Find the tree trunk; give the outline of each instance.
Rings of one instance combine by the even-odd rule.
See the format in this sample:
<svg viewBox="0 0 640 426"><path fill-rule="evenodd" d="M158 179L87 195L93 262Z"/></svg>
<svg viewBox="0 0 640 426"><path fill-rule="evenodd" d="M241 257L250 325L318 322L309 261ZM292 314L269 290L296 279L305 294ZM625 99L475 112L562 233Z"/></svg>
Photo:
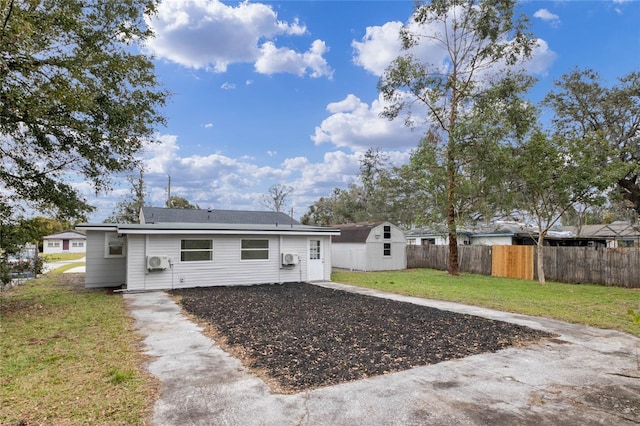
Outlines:
<svg viewBox="0 0 640 426"><path fill-rule="evenodd" d="M447 212L447 220L449 243L449 258L448 273L455 276L459 275L457 237L457 233L455 219L455 206L454 202L455 190L455 159L453 158L452 149L449 147L448 164Z"/></svg>
<svg viewBox="0 0 640 426"><path fill-rule="evenodd" d="M544 260L544 236L539 234L537 244L537 268L538 280L540 285L545 285Z"/></svg>

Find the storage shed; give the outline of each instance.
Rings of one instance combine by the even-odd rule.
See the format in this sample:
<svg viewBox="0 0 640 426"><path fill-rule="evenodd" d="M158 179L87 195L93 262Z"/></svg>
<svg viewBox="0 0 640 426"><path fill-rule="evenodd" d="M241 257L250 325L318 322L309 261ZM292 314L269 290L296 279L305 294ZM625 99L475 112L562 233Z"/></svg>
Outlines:
<svg viewBox="0 0 640 426"><path fill-rule="evenodd" d="M332 263L334 267L362 271L395 270L406 269L406 239L402 230L389 222L380 222L370 223L354 223L334 226L340 230L340 235L332 235Z"/></svg>
<svg viewBox="0 0 640 426"><path fill-rule="evenodd" d="M333 228L306 226L290 220L286 214L279 213L279 222L266 224L266 218L277 218L270 212L244 212L228 215L233 218L241 217L246 221L252 220L257 223L148 222L149 216L144 214L144 224L84 224L77 227L87 232L87 246L85 287L119 287L126 284L126 290L149 290L178 288L329 280L331 272L331 235L339 235L339 230ZM176 220L183 220L180 212L163 212L159 214L175 215ZM216 212L205 210L203 214ZM156 210L153 218L158 219Z"/></svg>

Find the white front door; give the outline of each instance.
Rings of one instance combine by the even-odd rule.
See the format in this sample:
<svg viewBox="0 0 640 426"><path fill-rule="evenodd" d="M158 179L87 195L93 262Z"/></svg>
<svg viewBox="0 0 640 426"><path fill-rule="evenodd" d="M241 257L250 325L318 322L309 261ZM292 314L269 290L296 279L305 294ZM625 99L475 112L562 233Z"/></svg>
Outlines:
<svg viewBox="0 0 640 426"><path fill-rule="evenodd" d="M308 249L307 280L310 281L324 280L324 256L322 240L316 239L310 239Z"/></svg>

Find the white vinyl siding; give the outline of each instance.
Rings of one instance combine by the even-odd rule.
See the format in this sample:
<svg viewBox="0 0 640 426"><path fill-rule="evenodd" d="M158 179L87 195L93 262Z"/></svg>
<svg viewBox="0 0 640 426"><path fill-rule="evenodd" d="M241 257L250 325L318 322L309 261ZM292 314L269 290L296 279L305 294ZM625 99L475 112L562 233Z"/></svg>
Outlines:
<svg viewBox="0 0 640 426"><path fill-rule="evenodd" d="M307 281L306 265L308 236L259 236L251 237L228 235L214 235L206 238L213 241L213 262L180 262L181 248L181 241L189 239L203 239L203 235L136 235L130 234L127 238L127 290L147 290L213 286L242 285ZM268 243L268 259L259 261L243 260L241 252L242 240L261 240ZM148 255L168 256L173 260L172 267L164 270L150 272L146 270L146 259ZM280 263L280 253L298 253L301 262L293 267L283 268ZM325 279L330 279L331 267L328 257L328 250L325 250ZM329 237L320 236L324 243L328 247Z"/></svg>
<svg viewBox="0 0 640 426"><path fill-rule="evenodd" d="M86 264L92 266L86 268L85 279L85 287L90 288L113 287L119 286L126 282L126 257L115 257L105 258L105 231L87 231L87 237Z"/></svg>

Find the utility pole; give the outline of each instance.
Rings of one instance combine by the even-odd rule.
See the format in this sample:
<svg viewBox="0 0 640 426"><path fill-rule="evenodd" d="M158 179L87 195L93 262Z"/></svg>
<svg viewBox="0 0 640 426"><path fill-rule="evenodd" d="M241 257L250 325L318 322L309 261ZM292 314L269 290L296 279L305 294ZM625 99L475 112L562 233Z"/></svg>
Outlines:
<svg viewBox="0 0 640 426"><path fill-rule="evenodd" d="M172 207L170 206L171 194L171 179L170 175L168 175L168 179L167 194L168 194L167 199L166 206L168 207Z"/></svg>

